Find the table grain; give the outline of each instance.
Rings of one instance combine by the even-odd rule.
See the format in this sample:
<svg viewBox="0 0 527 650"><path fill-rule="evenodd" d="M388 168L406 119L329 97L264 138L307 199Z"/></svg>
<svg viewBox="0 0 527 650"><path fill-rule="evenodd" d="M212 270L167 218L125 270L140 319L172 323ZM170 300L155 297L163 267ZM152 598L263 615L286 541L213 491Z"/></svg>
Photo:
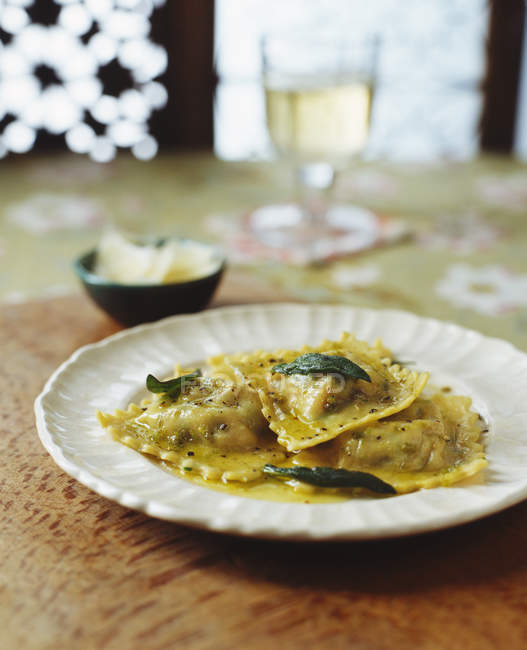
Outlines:
<svg viewBox="0 0 527 650"><path fill-rule="evenodd" d="M119 328L80 295L0 307L0 446L2 454L0 469L0 647L8 649L72 649L132 650L248 648L394 650L420 649L511 650L527 648L527 502L475 523L436 533L388 541L352 543L293 543L252 540L201 531L150 518L98 496L59 469L41 446L34 424L33 402L50 373L77 348L114 332ZM219 301L235 302L226 290Z"/></svg>

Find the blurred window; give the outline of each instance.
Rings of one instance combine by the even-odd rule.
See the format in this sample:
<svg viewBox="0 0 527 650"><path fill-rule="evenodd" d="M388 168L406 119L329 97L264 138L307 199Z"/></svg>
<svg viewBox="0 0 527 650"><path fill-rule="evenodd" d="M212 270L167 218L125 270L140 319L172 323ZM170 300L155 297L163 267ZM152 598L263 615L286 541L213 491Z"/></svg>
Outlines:
<svg viewBox="0 0 527 650"><path fill-rule="evenodd" d="M311 29L315 31L349 25L350 35L377 32L382 41L373 111L371 135L367 154L372 157L411 160L446 158L461 159L472 157L478 150L478 127L483 105L482 83L486 67L485 47L488 30L489 12L486 0L397 0L327 0L323 2L310 0L216 0L215 27L215 59L219 82L216 93L214 146L217 154L224 159L242 159L267 157L271 149L265 125L264 97L260 79L261 65L259 46L261 35L267 32Z"/></svg>

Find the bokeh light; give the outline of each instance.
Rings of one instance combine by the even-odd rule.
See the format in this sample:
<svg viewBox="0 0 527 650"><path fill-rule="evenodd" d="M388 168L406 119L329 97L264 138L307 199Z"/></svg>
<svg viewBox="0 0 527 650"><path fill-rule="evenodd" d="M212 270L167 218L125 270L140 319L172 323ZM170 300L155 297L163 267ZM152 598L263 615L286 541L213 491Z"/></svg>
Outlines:
<svg viewBox="0 0 527 650"><path fill-rule="evenodd" d="M110 162L115 156L116 150L114 145L110 139L101 135L100 137L95 138L89 151L91 158L97 162Z"/></svg>
<svg viewBox="0 0 527 650"><path fill-rule="evenodd" d="M69 148L76 153L89 153L94 144L96 137L94 130L86 124L79 124L66 132L65 138Z"/></svg>
<svg viewBox="0 0 527 650"><path fill-rule="evenodd" d="M7 150L18 153L24 153L30 150L34 143L36 136L36 131L20 121L14 121L7 125L3 134L3 143Z"/></svg>
<svg viewBox="0 0 527 650"><path fill-rule="evenodd" d="M163 47L148 40L151 27L149 16L165 0L53 0L59 9L56 25L31 24L27 9L37 0L4 0L1 4L0 27L9 37L0 43L0 118L10 117L0 135L0 158L9 152L25 153L33 147L39 128L63 137L69 149L77 153L86 153L97 162L107 162L113 159L118 148L131 149L134 156L145 161L156 155L158 144L148 132L148 122L153 112L167 105L167 90L156 78L166 70L167 54ZM113 96L111 88L106 89L98 71L109 63L121 65L124 75L131 76L130 87ZM43 67L49 69L54 81L44 82L39 70Z"/></svg>
<svg viewBox="0 0 527 650"><path fill-rule="evenodd" d="M149 160L153 158L157 153L158 145L155 139L152 136L148 135L132 146L132 151L136 158L143 160Z"/></svg>

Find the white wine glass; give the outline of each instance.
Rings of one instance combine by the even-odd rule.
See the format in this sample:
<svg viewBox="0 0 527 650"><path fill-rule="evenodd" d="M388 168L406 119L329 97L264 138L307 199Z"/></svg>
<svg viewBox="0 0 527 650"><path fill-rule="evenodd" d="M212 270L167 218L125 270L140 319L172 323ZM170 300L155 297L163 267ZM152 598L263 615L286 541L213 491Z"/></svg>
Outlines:
<svg viewBox="0 0 527 650"><path fill-rule="evenodd" d="M271 140L278 155L289 161L295 171L298 195L297 202L263 206L251 214L251 228L256 236L267 244L275 247L303 249L309 260L323 259L329 253L347 252L368 246L375 238L375 230L372 226L372 214L367 210L348 204L334 204L331 195L337 173L349 165L350 161L364 151L369 133L376 62L380 42L375 36L360 38L346 35L320 36L309 34L264 36L261 43L267 126Z"/></svg>

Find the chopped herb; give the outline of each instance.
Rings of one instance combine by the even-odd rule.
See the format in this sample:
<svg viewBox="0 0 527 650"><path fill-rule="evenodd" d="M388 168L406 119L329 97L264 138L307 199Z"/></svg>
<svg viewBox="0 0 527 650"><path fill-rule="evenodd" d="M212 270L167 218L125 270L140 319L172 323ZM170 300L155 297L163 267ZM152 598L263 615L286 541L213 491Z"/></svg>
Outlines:
<svg viewBox="0 0 527 650"><path fill-rule="evenodd" d="M271 372L289 375L301 374L306 375L320 373L324 374L335 373L351 378L360 379L371 383L371 377L359 366L345 357L334 355L328 355L317 353L307 353L300 356L294 361L290 363L283 363L272 367Z"/></svg>
<svg viewBox="0 0 527 650"><path fill-rule="evenodd" d="M320 487L361 487L366 488L374 492L384 494L397 494L393 486L383 481L374 475L369 473L358 471L350 471L343 469L336 469L329 467L316 467L312 468L304 467L279 467L269 464L265 464L263 471L264 473L276 478L293 479Z"/></svg>
<svg viewBox="0 0 527 650"><path fill-rule="evenodd" d="M183 469L186 471L191 471L194 469L191 467L184 467Z"/></svg>
<svg viewBox="0 0 527 650"><path fill-rule="evenodd" d="M185 386L185 382L189 381L201 376L201 371L198 369L189 374L181 376L177 378L165 381L161 381L152 375L148 374L146 381L146 387L150 392L166 394L171 399L176 400Z"/></svg>

